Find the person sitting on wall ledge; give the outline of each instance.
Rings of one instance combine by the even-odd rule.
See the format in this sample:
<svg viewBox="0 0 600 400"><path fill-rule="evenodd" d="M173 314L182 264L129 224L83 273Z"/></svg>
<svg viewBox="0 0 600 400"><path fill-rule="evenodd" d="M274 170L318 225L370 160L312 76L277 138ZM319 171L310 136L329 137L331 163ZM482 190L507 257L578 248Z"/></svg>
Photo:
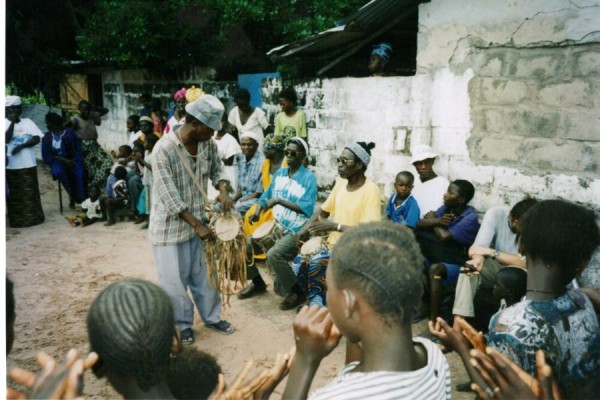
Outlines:
<svg viewBox="0 0 600 400"><path fill-rule="evenodd" d="M373 49L370 56L368 66L369 71L371 72L373 76L385 76L389 74L384 71L391 58L391 54L393 51L392 46L388 43L383 42L373 46Z"/></svg>

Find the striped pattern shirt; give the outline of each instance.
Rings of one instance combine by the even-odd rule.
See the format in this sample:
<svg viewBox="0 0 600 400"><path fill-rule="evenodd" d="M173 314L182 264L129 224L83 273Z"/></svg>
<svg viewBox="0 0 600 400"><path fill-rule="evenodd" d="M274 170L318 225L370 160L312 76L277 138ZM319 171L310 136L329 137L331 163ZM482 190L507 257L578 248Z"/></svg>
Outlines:
<svg viewBox="0 0 600 400"><path fill-rule="evenodd" d="M191 226L177 216L185 209L200 221L204 220L205 197L198 189L187 171L177 150L179 147L206 194L209 177L214 182L218 182L222 178L221 174L222 168L216 144L211 140L198 143L197 157L190 157L176 133L165 136L157 142L152 152L153 156L152 171L153 177L152 188L150 222L149 230L152 243L159 246L174 245L184 242L194 237L195 233Z"/></svg>
<svg viewBox="0 0 600 400"><path fill-rule="evenodd" d="M238 190L241 190L242 196L244 196L255 193L263 193L262 176L262 168L265 158L263 154L258 150L256 150L252 158L247 162L246 157L243 153L237 154L238 176Z"/></svg>
<svg viewBox="0 0 600 400"><path fill-rule="evenodd" d="M427 365L415 371L403 372L380 371L374 372L351 372L360 364L356 361L345 366L335 380L326 386L314 392L310 400L338 399L342 400L363 399L375 399L379 400L392 399L430 400L451 398L451 383L449 366L443 354L435 344L427 339L416 337L412 341L422 344L427 352Z"/></svg>

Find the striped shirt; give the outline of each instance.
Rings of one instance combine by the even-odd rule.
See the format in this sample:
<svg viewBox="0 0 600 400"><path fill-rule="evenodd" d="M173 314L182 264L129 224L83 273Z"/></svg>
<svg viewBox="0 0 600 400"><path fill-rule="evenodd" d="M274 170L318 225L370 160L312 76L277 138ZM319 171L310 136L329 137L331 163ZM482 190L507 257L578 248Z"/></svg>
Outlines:
<svg viewBox="0 0 600 400"><path fill-rule="evenodd" d="M153 149L152 171L153 177L151 202L152 200L152 211L150 215L150 239L154 245L173 245L184 242L194 237L195 233L191 226L177 216L185 209L200 221L204 221L204 212L205 200L204 195L200 193L186 169L177 151L178 146L205 192L207 188L209 178L214 182L218 182L221 178L221 161L218 156L217 145L211 140L198 143L197 157L190 157L177 134L169 134L158 141Z"/></svg>
<svg viewBox="0 0 600 400"><path fill-rule="evenodd" d="M268 189L259 197L259 202L262 208L265 208L267 200L272 199L282 199L297 204L304 213L298 213L280 205L273 206L273 216L283 227L287 233L291 232L296 233L306 224L314 211L317 195L317 188L316 179L313 173L301 165L292 177L288 177L289 167L279 169L274 175Z"/></svg>
<svg viewBox="0 0 600 400"><path fill-rule="evenodd" d="M351 372L358 366L359 362L350 363L343 368L336 379L326 386L314 392L310 400L338 399L342 400L361 399L415 399L431 400L451 398L451 383L449 366L443 354L435 344L427 339L416 337L412 341L422 344L427 352L427 365L415 371L403 372L380 371L374 372Z"/></svg>

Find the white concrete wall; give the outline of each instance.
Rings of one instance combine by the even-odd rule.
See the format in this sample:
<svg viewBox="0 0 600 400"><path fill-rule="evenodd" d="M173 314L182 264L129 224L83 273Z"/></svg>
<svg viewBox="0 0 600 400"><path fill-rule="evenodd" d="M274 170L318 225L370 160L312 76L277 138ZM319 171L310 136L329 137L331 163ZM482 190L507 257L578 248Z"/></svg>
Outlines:
<svg viewBox="0 0 600 400"><path fill-rule="evenodd" d="M309 121L309 140L317 159L315 169L320 187L325 191L332 184L336 174L335 160L346 143L359 140L376 142L372 162L367 173L390 196L394 174L402 170L416 171L409 164L410 148L422 143L430 144L440 155L435 165L436 172L451 179L468 179L475 184L477 191L473 204L481 211L498 204L513 204L527 194L542 198L559 197L600 209L600 96L600 2L588 0L515 0L503 2L488 0L433 0L420 6L417 66L416 77L383 77L315 80L295 85ZM264 82L264 102L276 107L272 100L282 84L277 79ZM495 118L481 118L489 114Z"/></svg>

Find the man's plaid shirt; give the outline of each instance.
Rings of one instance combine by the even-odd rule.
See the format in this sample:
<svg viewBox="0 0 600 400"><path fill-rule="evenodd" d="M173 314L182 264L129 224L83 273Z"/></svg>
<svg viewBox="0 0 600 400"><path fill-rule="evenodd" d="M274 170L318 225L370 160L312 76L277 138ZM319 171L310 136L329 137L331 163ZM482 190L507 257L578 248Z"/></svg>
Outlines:
<svg viewBox="0 0 600 400"><path fill-rule="evenodd" d="M204 221L205 196L201 194L184 166L183 161L175 148L179 147L205 192L207 188L209 178L216 183L221 179L221 162L218 156L217 146L212 139L198 144L197 158L190 156L174 131L166 135L156 143L152 153L154 158L152 168L153 179L151 199L152 203L150 215L150 239L154 245L175 245L191 239L195 234L191 226L178 216L180 212L187 210L200 221Z"/></svg>

